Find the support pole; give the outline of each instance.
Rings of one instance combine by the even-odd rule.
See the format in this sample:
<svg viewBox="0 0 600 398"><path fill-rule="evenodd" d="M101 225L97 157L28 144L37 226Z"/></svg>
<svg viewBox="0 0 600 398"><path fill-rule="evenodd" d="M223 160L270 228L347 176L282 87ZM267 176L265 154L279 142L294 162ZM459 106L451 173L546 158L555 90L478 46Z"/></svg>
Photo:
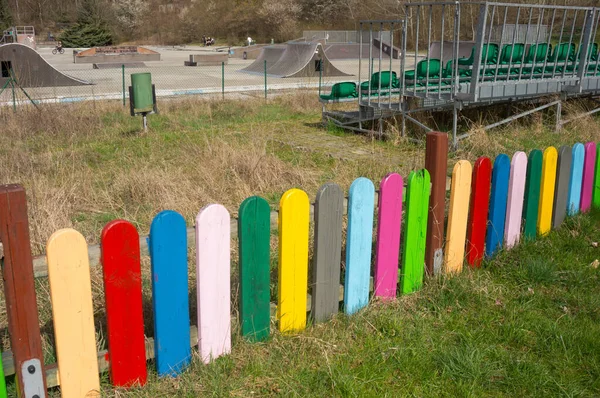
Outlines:
<svg viewBox="0 0 600 398"><path fill-rule="evenodd" d="M560 132L562 128L562 124L561 120L562 116L562 102L563 101L559 100L556 105L556 121L555 130L556 132Z"/></svg>
<svg viewBox="0 0 600 398"><path fill-rule="evenodd" d="M456 150L458 146L457 132L458 126L458 104L455 100L453 108L453 125L452 129L453 139L452 143L453 147L453 150Z"/></svg>
<svg viewBox="0 0 600 398"><path fill-rule="evenodd" d="M444 234L445 201L446 187L446 178L448 151L448 134L439 132L431 132L426 134L426 144L425 167L430 174L432 187L429 203L425 264L427 274L430 276L439 274L442 270L443 260L442 248L443 244Z"/></svg>
<svg viewBox="0 0 600 398"><path fill-rule="evenodd" d="M265 101L267 98L267 60L265 60L264 63L264 79L265 93L264 91Z"/></svg>
<svg viewBox="0 0 600 398"><path fill-rule="evenodd" d="M225 75L225 64L226 63L222 62L221 74L222 80L222 98L224 101L225 91L225 81L224 83Z"/></svg>
<svg viewBox="0 0 600 398"><path fill-rule="evenodd" d="M125 75L125 66L126 65L122 64L122 99L123 105L125 108L126 104L126 94Z"/></svg>
<svg viewBox="0 0 600 398"><path fill-rule="evenodd" d="M16 97L14 80L13 80L11 76L10 81L12 93L13 105L13 112L16 112Z"/></svg>

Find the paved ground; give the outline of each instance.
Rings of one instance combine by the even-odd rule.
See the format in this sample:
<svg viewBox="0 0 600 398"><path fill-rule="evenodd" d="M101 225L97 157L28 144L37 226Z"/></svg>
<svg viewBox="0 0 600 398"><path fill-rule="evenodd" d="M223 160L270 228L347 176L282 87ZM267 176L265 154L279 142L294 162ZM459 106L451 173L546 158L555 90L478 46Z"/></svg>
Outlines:
<svg viewBox="0 0 600 398"><path fill-rule="evenodd" d="M183 66L184 61L189 59L189 55L201 52L214 52L213 48L189 47L148 47L161 53L161 61L146 62L146 68L134 68L126 69L124 85L129 86L131 73L142 72L151 72L159 96L164 95L220 93L224 89L225 93L246 92L255 92L259 95L264 95L265 79L264 75L256 75L239 72L253 61L236 58L231 58L223 70L221 66L187 67ZM73 59L73 50L67 49L64 54L52 55L51 48L39 48L39 52L49 63L62 72L77 78L91 82L91 86L31 89L27 90L32 97L39 99L91 97L121 98L123 90L123 78L121 69L93 69L92 64L74 64ZM281 78L267 77L267 85L268 89L291 89L301 87L319 87L319 78ZM322 85L329 85L336 81L358 80L359 72L359 60L338 60L333 62L336 67L354 76L349 77L323 78ZM361 80L367 79L368 71L368 62L364 59L361 63ZM393 70L399 70L400 65L398 60L393 60ZM389 69L389 59L382 62L382 69ZM0 99L4 101L10 100L5 92ZM378 70L378 60L375 60L375 70Z"/></svg>

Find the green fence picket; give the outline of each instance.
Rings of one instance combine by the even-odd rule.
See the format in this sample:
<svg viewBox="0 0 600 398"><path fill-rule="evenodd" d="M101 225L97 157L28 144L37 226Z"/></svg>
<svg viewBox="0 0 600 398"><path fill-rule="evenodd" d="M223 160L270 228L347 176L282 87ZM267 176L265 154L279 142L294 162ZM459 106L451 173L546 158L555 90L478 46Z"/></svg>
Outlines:
<svg viewBox="0 0 600 398"><path fill-rule="evenodd" d="M430 176L427 170L420 170L416 172L411 172L408 178L408 184L406 196L406 223L404 237L404 251L401 275L402 280L401 285L402 293L405 294L421 289L424 273L425 249L430 188Z"/></svg>
<svg viewBox="0 0 600 398"><path fill-rule="evenodd" d="M262 341L268 338L270 330L270 207L266 200L257 196L253 196L246 199L240 206L238 220L240 283L240 297L239 304L241 331L241 335L253 341Z"/></svg>

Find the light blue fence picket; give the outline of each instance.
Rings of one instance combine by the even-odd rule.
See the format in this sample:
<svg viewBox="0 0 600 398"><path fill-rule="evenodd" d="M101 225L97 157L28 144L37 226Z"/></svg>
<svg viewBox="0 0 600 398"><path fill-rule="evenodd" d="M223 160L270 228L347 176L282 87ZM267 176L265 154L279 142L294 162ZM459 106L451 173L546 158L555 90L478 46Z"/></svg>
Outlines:
<svg viewBox="0 0 600 398"><path fill-rule="evenodd" d="M373 230L375 189L373 184L368 178L360 177L353 182L349 191L346 260L345 288L344 293L344 306L346 314L353 314L368 304Z"/></svg>

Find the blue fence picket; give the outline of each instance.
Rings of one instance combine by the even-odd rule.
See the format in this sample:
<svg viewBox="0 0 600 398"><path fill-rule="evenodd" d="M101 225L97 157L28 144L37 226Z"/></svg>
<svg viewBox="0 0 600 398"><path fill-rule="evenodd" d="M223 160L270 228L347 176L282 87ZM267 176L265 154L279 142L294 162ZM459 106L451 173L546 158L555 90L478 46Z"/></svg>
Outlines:
<svg viewBox="0 0 600 398"><path fill-rule="evenodd" d="M353 314L368 304L373 229L375 189L373 183L368 178L360 177L353 182L349 191L346 261L345 287L344 294L344 306L346 314Z"/></svg>
<svg viewBox="0 0 600 398"><path fill-rule="evenodd" d="M491 257L497 250L501 249L503 242L508 193L510 170L510 160L508 156L504 154L500 154L496 158L493 166L491 191L488 218L488 225L486 237L486 256Z"/></svg>
<svg viewBox="0 0 600 398"><path fill-rule="evenodd" d="M580 143L576 143L573 147L572 152L572 164L569 184L568 205L567 211L569 215L574 215L578 213L580 208L584 161L585 155L585 150L584 145Z"/></svg>
<svg viewBox="0 0 600 398"><path fill-rule="evenodd" d="M191 361L188 286L187 243L186 224L184 218L178 213L167 209L158 214L154 219L151 225L149 241L149 249L151 260L152 288L153 296L155 353L158 376L175 376L183 371Z"/></svg>

